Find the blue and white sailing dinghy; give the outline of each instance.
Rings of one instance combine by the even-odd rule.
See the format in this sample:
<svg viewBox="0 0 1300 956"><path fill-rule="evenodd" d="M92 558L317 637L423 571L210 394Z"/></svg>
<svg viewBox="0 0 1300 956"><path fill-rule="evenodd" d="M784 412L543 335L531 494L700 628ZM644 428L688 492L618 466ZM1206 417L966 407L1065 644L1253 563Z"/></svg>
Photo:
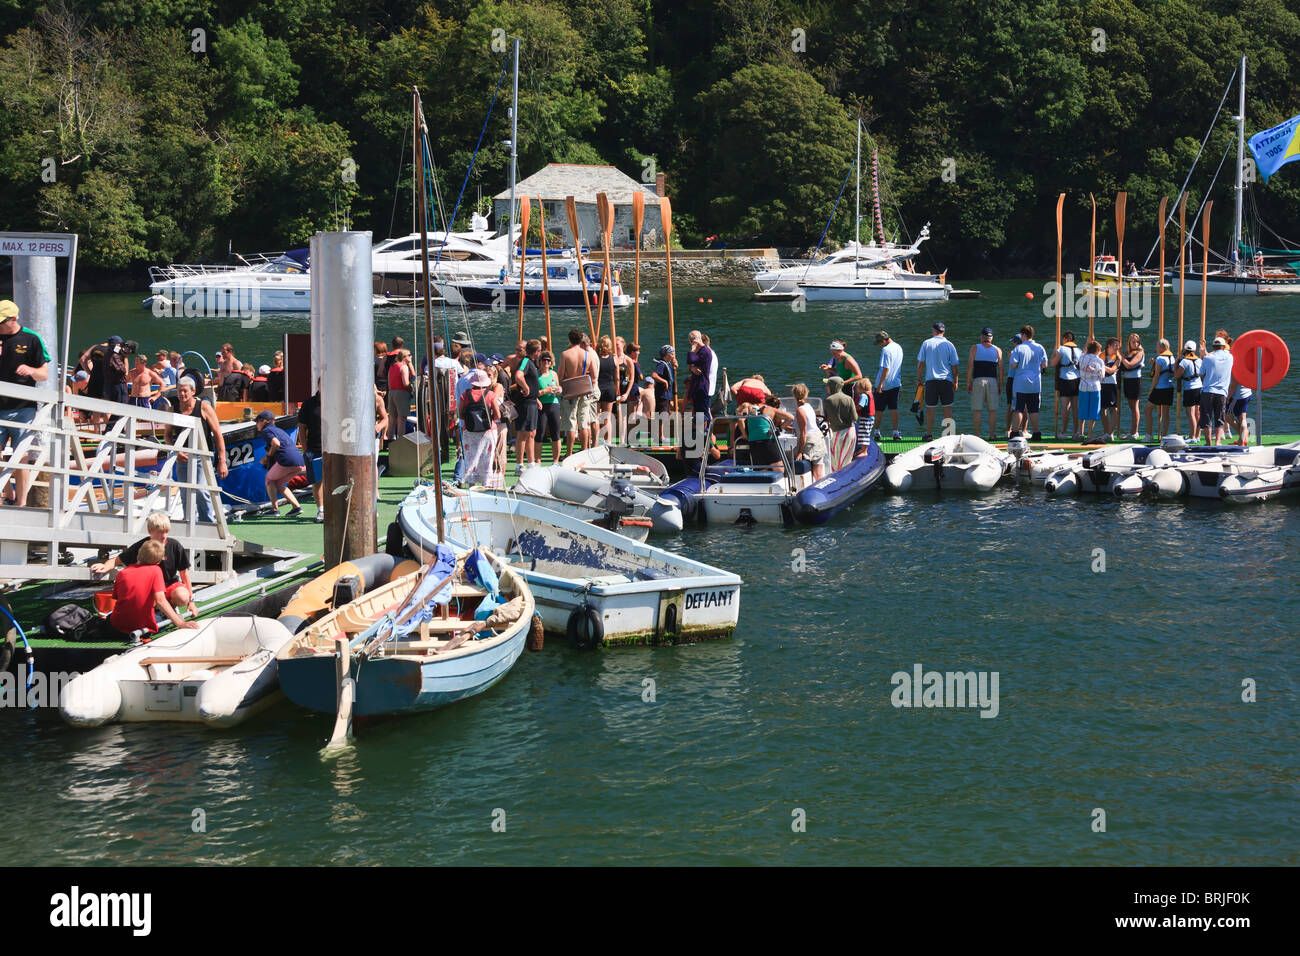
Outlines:
<svg viewBox="0 0 1300 956"><path fill-rule="evenodd" d="M684 643L731 636L737 623L742 582L739 576L628 538L525 501L470 493L456 498L444 498L446 540L458 548L491 547L524 579L536 599L537 611L547 632L566 637L577 646ZM417 560L428 560L437 542L437 503L433 485L414 488L399 510L400 529Z"/></svg>
<svg viewBox="0 0 1300 956"><path fill-rule="evenodd" d="M279 654L280 683L290 700L311 710L365 718L429 711L481 693L507 675L523 650L534 615L534 599L524 579L499 558L480 548L459 553L442 543L431 547L427 564L331 613L300 632Z"/></svg>

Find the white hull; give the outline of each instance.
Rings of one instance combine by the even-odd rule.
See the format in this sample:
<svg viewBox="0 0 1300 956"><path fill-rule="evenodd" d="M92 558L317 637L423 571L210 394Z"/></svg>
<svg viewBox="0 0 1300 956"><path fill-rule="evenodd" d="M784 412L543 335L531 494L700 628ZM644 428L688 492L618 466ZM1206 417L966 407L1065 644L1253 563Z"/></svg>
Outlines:
<svg viewBox="0 0 1300 956"><path fill-rule="evenodd" d="M741 579L735 575L645 544L638 544L608 530L590 526L526 502L473 495L444 499L446 539L456 547L490 546L524 578L531 590L546 630L564 635L574 614L586 605L599 617L603 644L642 644L689 641L730 635L738 619ZM432 488L425 486L415 489L402 506L400 520L406 539L417 556L427 554L437 536Z"/></svg>
<svg viewBox="0 0 1300 956"><path fill-rule="evenodd" d="M1081 460L1069 462L1044 482L1049 493L1096 493L1127 497L1147 496L1162 499L1191 497L1229 502L1261 501L1300 489L1300 443L1269 448L1252 448L1244 451L1202 447L1180 450L1127 445L1089 453Z"/></svg>
<svg viewBox="0 0 1300 956"><path fill-rule="evenodd" d="M1249 276L1218 276L1211 274L1208 285L1207 295L1234 295L1253 296L1259 294L1261 290L1274 294L1285 292L1293 292L1300 293L1300 279L1261 278ZM1199 277L1187 276L1185 283L1185 297L1201 296L1203 282ZM1175 273L1171 283L1172 292L1177 296L1180 286L1180 280Z"/></svg>
<svg viewBox="0 0 1300 956"><path fill-rule="evenodd" d="M984 440L972 435L955 435L944 437L897 456L885 471L885 479L894 491L949 489L982 492L990 490L1004 477L1012 473L1015 463L1015 456L999 450Z"/></svg>
<svg viewBox="0 0 1300 956"><path fill-rule="evenodd" d="M112 722L199 722L223 728L237 724L280 698L275 654L293 638L283 624L273 619L253 617L229 617L212 620L197 630L179 630L106 660L93 670L72 680L64 689L59 708L64 719L75 726L90 727Z"/></svg>
<svg viewBox="0 0 1300 956"><path fill-rule="evenodd" d="M808 301L947 301L952 286L935 282L905 281L887 281L835 284L820 284L800 283L798 287Z"/></svg>
<svg viewBox="0 0 1300 956"><path fill-rule="evenodd" d="M262 312L310 312L310 284L307 276L270 276L264 281L248 277L242 279L228 274L221 276L183 278L150 284L151 295L163 297L173 305L174 312L168 310L167 315L186 316L245 316Z"/></svg>

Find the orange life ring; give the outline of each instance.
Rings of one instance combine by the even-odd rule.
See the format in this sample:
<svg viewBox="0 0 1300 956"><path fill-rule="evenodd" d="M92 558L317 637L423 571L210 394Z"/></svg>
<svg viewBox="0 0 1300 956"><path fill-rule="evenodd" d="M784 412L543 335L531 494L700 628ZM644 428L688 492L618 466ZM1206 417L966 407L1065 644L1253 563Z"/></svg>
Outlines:
<svg viewBox="0 0 1300 956"><path fill-rule="evenodd" d="M1256 329L1244 333L1235 339L1232 346L1233 356L1233 377L1239 384L1253 389L1257 387L1256 350L1262 347L1262 387L1267 390L1278 384L1285 376L1289 368L1289 350L1283 339L1271 331Z"/></svg>

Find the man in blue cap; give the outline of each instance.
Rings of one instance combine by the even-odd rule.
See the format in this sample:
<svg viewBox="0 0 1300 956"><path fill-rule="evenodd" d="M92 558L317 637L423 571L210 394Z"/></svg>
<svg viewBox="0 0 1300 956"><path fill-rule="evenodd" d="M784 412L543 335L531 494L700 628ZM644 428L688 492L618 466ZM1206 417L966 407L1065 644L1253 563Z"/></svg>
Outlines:
<svg viewBox="0 0 1300 956"><path fill-rule="evenodd" d="M942 407L943 422L952 419L952 409L956 388L959 382L957 368L959 358L956 348L945 336L946 326L941 322L935 322L932 327L934 335L922 343L918 353L917 378L919 383L924 382L925 422L925 434L922 441L931 441L936 407Z"/></svg>

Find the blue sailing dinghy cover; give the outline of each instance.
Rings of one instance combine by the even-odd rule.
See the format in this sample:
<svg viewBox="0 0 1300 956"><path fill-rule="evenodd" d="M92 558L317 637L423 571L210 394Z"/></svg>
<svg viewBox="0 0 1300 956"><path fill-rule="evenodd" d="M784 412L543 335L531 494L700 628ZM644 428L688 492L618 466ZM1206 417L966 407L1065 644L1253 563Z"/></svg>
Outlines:
<svg viewBox="0 0 1300 956"><path fill-rule="evenodd" d="M393 637L402 637L417 632L422 622L431 622L435 616L434 608L450 604L453 588L445 587L430 595L450 575L454 573L456 565L455 554L447 544L440 543L436 545L435 560L432 568L415 591L404 603L406 608L415 607L421 608L406 623L394 629Z"/></svg>
<svg viewBox="0 0 1300 956"><path fill-rule="evenodd" d="M496 608L505 603L499 592L499 579L489 560L476 548L465 560L465 570L468 580L488 592L476 610L475 620L486 620Z"/></svg>
<svg viewBox="0 0 1300 956"><path fill-rule="evenodd" d="M422 579L419 585L398 608L389 612L353 639L352 646L365 646L375 641L393 640L417 632L422 621L432 621L434 617L433 607L450 603L453 589L445 587L430 597L430 593L455 571L456 563L455 554L449 546L440 543L436 545L435 560L431 569ZM405 624L398 626L395 622L413 607L421 607Z"/></svg>

